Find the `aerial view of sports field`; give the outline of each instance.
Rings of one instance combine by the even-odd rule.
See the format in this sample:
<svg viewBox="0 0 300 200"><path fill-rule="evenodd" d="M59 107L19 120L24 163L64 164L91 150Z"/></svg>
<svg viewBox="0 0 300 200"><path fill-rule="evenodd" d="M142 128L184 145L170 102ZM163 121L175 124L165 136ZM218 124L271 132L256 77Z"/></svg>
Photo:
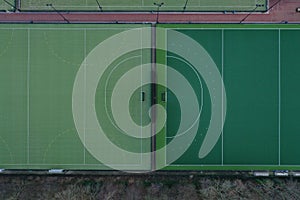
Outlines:
<svg viewBox="0 0 300 200"><path fill-rule="evenodd" d="M45 168L58 167L78 169L101 169L105 168L84 148L84 139L81 141L75 126L73 116L76 108L72 107L72 96L76 95L74 84L76 76L81 65L85 69L89 64L85 58L96 46L104 40L120 32L133 28L144 26L124 25L100 25L96 26L88 25L73 25L69 26L49 25L39 25L35 26L25 25L1 25L1 41L2 45L1 52L1 92L5 94L1 100L1 130L1 167L8 168ZM105 109L103 101L110 100L111 92L116 80L125 71L144 62L150 62L150 54L144 53L140 47L139 50L133 51L125 55L118 55L106 71L108 78L102 78L98 84L96 105L100 122L108 126L105 131L109 130L109 138L123 144L122 148L128 148L139 152L150 147L149 142L140 140L122 138L115 129L113 124L109 124L112 115L103 116L102 112L112 112ZM142 108L150 103L149 91L146 100L141 103L139 95L131 100L135 104L140 103L139 107L134 107L132 112L138 123L142 123L140 114ZM85 95L90 91L86 89L80 94L80 100L86 101ZM80 105L85 110L79 110L80 115L86 115L86 105ZM86 119L84 119L85 129L89 129L88 114ZM88 83L80 83L82 87ZM130 166L136 163L129 163L128 170ZM145 85L144 90L148 90ZM138 79L143 78L139 75Z"/></svg>
<svg viewBox="0 0 300 200"><path fill-rule="evenodd" d="M134 24L0 24L0 55L1 106L0 169L95 169L99 170L112 169L131 171L176 170L258 170L271 169L300 170L300 163L297 139L299 130L297 114L300 110L297 84L300 71L297 66L300 61L298 54L300 50L300 25L234 25L216 24L210 25L192 24L160 24L155 27L148 25Z"/></svg>
<svg viewBox="0 0 300 200"><path fill-rule="evenodd" d="M300 199L300 191L299 104L300 48L300 0L108 0L0 0L0 199L209 199Z"/></svg>
<svg viewBox="0 0 300 200"><path fill-rule="evenodd" d="M157 1L153 0L149 1L143 0L127 0L123 1L113 0L108 1L100 0L77 0L73 1L59 0L21 0L21 10L52 10L68 10L91 11L155 11L159 5L161 11L229 11L266 11L267 7L267 0L238 0L240 1L232 0L223 1L221 0L167 0Z"/></svg>
<svg viewBox="0 0 300 200"><path fill-rule="evenodd" d="M240 26L216 25L160 25L166 29L167 48L179 42L177 41L170 30L175 30L187 35L199 43L208 53L221 74L226 94L220 94L215 98L222 98L222 111L221 116L224 121L224 126L219 137L211 151L204 158L199 159L199 148L209 141L205 140L212 122L213 106L213 97L206 80L201 76L200 86L193 82L193 76L187 71L193 68L189 62L180 56L167 53L165 62L187 77L196 91L201 87L200 99L202 107L197 134L190 147L179 159L169 165L168 169L297 169L299 164L296 139L298 130L297 119L299 95L294 92L297 85L297 76L300 72L297 68L299 60L296 55L299 50L299 26L254 25ZM171 104L166 111L170 112L166 133L169 141L173 138L171 131L177 126L178 116L180 116L179 109L174 109L176 102L174 95L169 97L167 103ZM198 56L198 63L208 68L213 65L201 60L207 60L204 56ZM210 80L214 82L213 70L208 71ZM185 48L189 55L195 52L191 49ZM176 81L173 77L167 75L169 81Z"/></svg>

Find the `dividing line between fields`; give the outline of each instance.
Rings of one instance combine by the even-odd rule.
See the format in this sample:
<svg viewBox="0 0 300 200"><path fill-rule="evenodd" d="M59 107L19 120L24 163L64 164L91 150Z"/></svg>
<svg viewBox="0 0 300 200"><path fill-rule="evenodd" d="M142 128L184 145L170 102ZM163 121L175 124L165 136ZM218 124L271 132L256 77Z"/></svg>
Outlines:
<svg viewBox="0 0 300 200"><path fill-rule="evenodd" d="M222 53L221 58L222 62L221 67L222 68L221 71L222 81L224 84L224 71L223 73L224 65L224 29L222 29ZM222 130L222 156L221 161L223 167L224 161L224 128L223 130L224 126L225 125L223 125ZM224 93L222 88L222 124L225 124L224 123Z"/></svg>
<svg viewBox="0 0 300 200"><path fill-rule="evenodd" d="M281 31L282 30L278 29L278 164L281 165Z"/></svg>

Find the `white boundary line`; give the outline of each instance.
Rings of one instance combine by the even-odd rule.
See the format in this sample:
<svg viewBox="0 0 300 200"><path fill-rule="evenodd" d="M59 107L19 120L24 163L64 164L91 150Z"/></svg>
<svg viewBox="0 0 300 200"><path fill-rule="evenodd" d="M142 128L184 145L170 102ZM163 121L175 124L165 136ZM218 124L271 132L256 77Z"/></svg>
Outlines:
<svg viewBox="0 0 300 200"><path fill-rule="evenodd" d="M27 29L27 164L31 163L30 162L30 29Z"/></svg>
<svg viewBox="0 0 300 200"><path fill-rule="evenodd" d="M278 160L279 166L281 163L281 31L279 28L278 33Z"/></svg>

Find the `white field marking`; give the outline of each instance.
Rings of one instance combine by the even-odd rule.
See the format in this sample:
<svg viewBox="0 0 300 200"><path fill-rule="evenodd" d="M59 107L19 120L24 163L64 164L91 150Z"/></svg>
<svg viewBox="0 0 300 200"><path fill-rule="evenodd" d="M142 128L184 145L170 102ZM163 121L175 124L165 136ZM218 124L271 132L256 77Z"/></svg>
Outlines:
<svg viewBox="0 0 300 200"><path fill-rule="evenodd" d="M29 164L30 160L30 126L30 29L28 29L27 32L27 164Z"/></svg>

